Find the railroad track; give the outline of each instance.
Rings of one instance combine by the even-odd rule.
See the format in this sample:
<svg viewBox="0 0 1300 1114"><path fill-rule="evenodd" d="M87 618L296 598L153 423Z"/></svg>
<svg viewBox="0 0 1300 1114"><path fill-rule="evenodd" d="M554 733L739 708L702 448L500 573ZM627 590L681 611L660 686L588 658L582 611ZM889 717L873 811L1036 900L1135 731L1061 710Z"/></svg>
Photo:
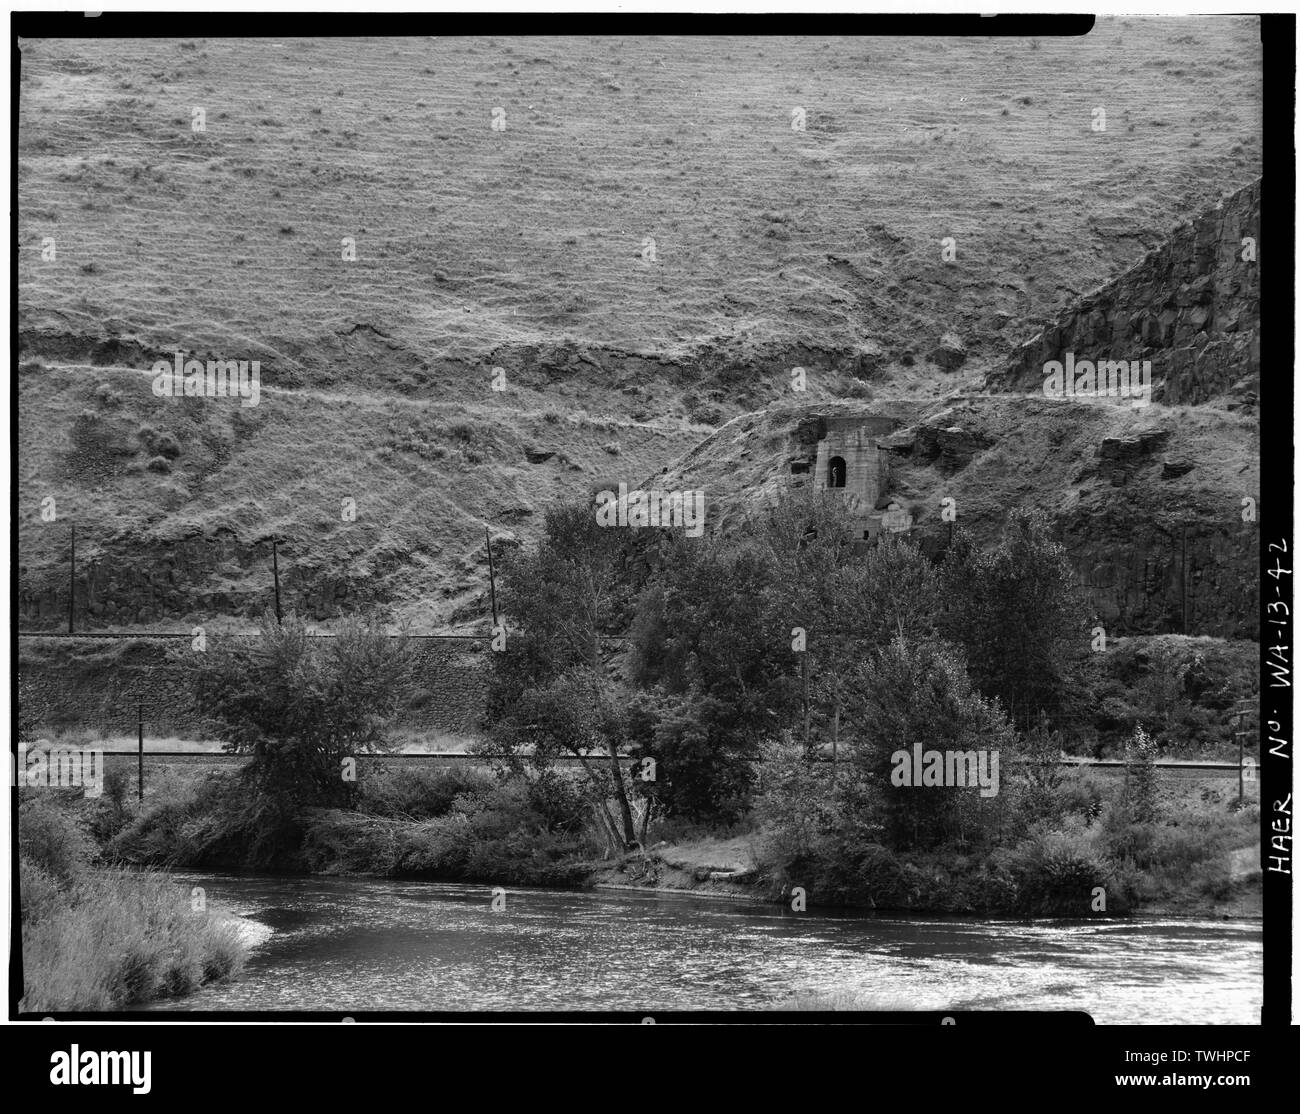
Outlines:
<svg viewBox="0 0 1300 1114"><path fill-rule="evenodd" d="M491 759L481 755L462 752L423 752L371 754L357 756L364 761L416 764L489 764ZM1239 768L1235 762L1158 761L1154 765L1159 771L1177 776L1237 777ZM224 752L156 751L145 750L144 757L150 760L161 760L179 764L243 764L250 760L250 756L228 754ZM1068 758L1053 763L1058 766L1092 769L1104 774L1122 774L1126 767L1124 760L1096 760ZM135 749L111 749L102 752L105 757L138 759L140 753ZM569 754L554 758L556 763L576 765L582 760ZM591 755L589 759L604 759L606 755ZM829 765L830 759L818 759Z"/></svg>

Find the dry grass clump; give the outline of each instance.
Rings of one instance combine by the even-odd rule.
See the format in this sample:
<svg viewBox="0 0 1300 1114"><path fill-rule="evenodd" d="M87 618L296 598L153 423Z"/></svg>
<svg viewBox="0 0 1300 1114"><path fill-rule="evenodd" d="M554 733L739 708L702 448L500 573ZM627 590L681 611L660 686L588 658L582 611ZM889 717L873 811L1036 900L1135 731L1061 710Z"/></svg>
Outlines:
<svg viewBox="0 0 1300 1114"><path fill-rule="evenodd" d="M161 873L90 869L94 845L74 817L43 797L24 800L20 813L20 868L21 936L24 988L20 1011L109 1011L158 998L188 994L204 983L233 976L241 969L247 953L236 923L208 909L194 909L190 893Z"/></svg>

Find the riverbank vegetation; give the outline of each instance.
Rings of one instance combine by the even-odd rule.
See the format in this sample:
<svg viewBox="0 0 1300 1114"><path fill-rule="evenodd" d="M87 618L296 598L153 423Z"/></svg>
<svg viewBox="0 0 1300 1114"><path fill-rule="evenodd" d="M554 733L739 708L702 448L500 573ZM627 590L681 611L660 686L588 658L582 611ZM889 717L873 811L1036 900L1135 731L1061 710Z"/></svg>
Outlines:
<svg viewBox="0 0 1300 1114"><path fill-rule="evenodd" d="M21 1012L114 1010L156 999L187 994L202 984L236 975L244 963L245 949L234 923L204 908L196 896L159 873L120 869L95 869L99 851L76 799L60 800L60 790L25 790L20 807L19 891L21 906L23 994Z"/></svg>
<svg viewBox="0 0 1300 1114"><path fill-rule="evenodd" d="M369 873L545 886L607 881L720 885L807 904L1009 915L1116 915L1159 901L1210 906L1237 893L1243 872L1233 853L1254 843L1259 814L1216 787L1156 777L1155 758L1180 752L1182 723L1211 724L1215 709L1246 697L1234 675L1160 651L1144 664L1147 692L1123 738L1124 776L1108 777L1058 764L1063 753L1094 752L1099 721L1118 712L1095 701L1096 622L1074 597L1064 553L1041 516L1013 510L999 545L980 552L958 528L945 551L927 555L901 537L864 545L837 504L783 502L724 537L600 529L587 506L554 509L539 547L506 557L500 595L509 630L497 654L478 765L433 770L386 769L369 757L394 747L393 714L415 678L404 640L386 637L374 619L354 618L334 640L310 640L298 618L265 619L259 641L211 652L200 667L199 696L229 748L252 759L238 774L216 773L153 796L147 807L99 818L97 834L106 859L122 863ZM743 861L709 863L701 847L744 843Z"/></svg>

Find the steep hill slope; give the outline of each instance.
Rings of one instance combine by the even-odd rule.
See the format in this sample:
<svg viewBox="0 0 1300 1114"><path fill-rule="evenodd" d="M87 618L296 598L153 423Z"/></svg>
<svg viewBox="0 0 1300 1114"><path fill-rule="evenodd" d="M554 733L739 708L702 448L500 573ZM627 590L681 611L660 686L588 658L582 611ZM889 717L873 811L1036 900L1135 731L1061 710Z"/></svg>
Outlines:
<svg viewBox="0 0 1300 1114"><path fill-rule="evenodd" d="M871 403L774 407L735 419L651 481L656 487L704 489L716 528L727 529L781 490L821 487L831 495L854 495L815 466L830 426L840 430L858 421L883 453L885 482L869 479L877 509L896 502L926 549L937 553L947 542L945 508L986 543L994 539L1011 506L1035 506L1051 517L1098 616L1111 633L1179 633L1234 638L1258 638L1256 502L1259 494L1259 322L1257 266L1241 257L1243 239L1258 236L1260 183L1256 182L1195 217L1137 266L1074 303L989 378L997 393L958 389L936 402L885 387ZM1043 364L1075 354L1080 359L1150 360L1156 367L1140 397L1045 396Z"/></svg>
<svg viewBox="0 0 1300 1114"><path fill-rule="evenodd" d="M324 620L370 600L427 630L483 621L484 525L506 541L528 539L545 504L600 484L655 474L732 416L788 398L790 367L810 369L809 405L874 394L926 403L1004 366L1022 339L1159 244L1176 222L1259 175L1259 40L1254 20L1104 20L1083 40L525 39L23 42L19 116L20 616L24 625L57 626L66 612L68 521L79 525L77 608L83 625L175 626L194 620L242 623L270 600L269 537L279 536L287 601ZM264 390L258 408L153 397L146 369L179 349L198 356L260 360ZM44 497L59 505L55 523L39 518ZM490 389L499 366L508 389Z"/></svg>

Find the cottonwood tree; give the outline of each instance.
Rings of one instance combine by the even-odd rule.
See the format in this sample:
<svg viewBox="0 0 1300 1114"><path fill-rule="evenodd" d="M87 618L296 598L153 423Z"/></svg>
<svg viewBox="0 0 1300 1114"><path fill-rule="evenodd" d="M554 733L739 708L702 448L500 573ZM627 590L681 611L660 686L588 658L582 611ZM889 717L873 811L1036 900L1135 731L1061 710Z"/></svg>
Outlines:
<svg viewBox="0 0 1300 1114"><path fill-rule="evenodd" d="M831 606L827 612L814 618L810 639L812 694L823 736L828 721L836 735L843 712L846 679L854 665L899 636L922 640L934 636L939 589L936 569L909 541L887 534L857 559L836 569L830 578Z"/></svg>
<svg viewBox="0 0 1300 1114"><path fill-rule="evenodd" d="M995 547L981 553L965 531L959 530L941 566L941 590L945 606L939 622L943 635L963 649L973 681L984 696L997 699L1016 725L1027 729L1044 709L1051 715L1061 704L1068 662L1084 644L1085 612L1073 586L1070 566L1064 547L1050 538L1050 522L1041 512L1018 507L1010 512L1002 537Z"/></svg>
<svg viewBox="0 0 1300 1114"><path fill-rule="evenodd" d="M659 755L665 768L657 792L664 806L695 819L733 821L749 804L758 747L787 733L802 738L806 671L809 727L824 736L841 703L844 670L899 633L932 634L938 593L934 566L905 540L887 536L872 548L858 545L853 518L837 500L786 497L741 525L727 538L679 539L661 548L656 575L641 596L634 626L630 677L650 693L633 707L632 726L637 745Z"/></svg>
<svg viewBox="0 0 1300 1114"><path fill-rule="evenodd" d="M810 733L822 740L833 728L844 701L843 680L845 669L902 633L920 637L934 633L940 598L939 581L933 564L908 539L887 533L870 546L859 544L855 519L841 501L816 494L811 499L780 499L767 517L755 523L755 533L773 562L773 583L792 625L806 631L806 648L799 667L807 666Z"/></svg>
<svg viewBox="0 0 1300 1114"><path fill-rule="evenodd" d="M629 793L619 753L626 734L627 693L586 666L574 666L548 681L528 686L519 695L512 714L499 720L492 735L496 754L513 757L539 772L547 770L557 755L567 754L577 758L591 789L598 812L611 838L626 849L638 842Z"/></svg>
<svg viewBox="0 0 1300 1114"><path fill-rule="evenodd" d="M998 806L980 795L979 787L917 786L920 771L913 770L912 786L894 784L894 752L905 751L911 758L917 745L924 751L998 752L1000 774L1003 753L1011 753L1015 732L999 707L974 690L959 651L941 641L898 636L847 672L844 684L851 763L848 772L858 780L862 805L872 809L884 828L884 838L896 848L936 844L952 839L963 842L980 827L981 817L999 814Z"/></svg>
<svg viewBox="0 0 1300 1114"><path fill-rule="evenodd" d="M621 634L629 618L632 594L626 577L626 531L599 527L592 506L570 505L548 511L542 537L534 549L516 551L503 562L500 597L509 628L504 651L496 654L487 711L488 738L479 749L518 770L546 770L561 751L578 756L601 816L625 849L637 844L630 789L622 756L627 692L615 674L602 640L608 635Z"/></svg>
<svg viewBox="0 0 1300 1114"><path fill-rule="evenodd" d="M406 636L389 637L373 617L347 617L332 637L313 638L300 618L291 612L280 624L268 611L261 619L258 639L210 647L198 664L195 679L195 699L205 715L217 724L227 752L252 756L242 773L270 829L291 825L303 808L345 805L351 801L357 785L345 760L393 748L386 730L412 682L411 648ZM284 832L267 831L266 839L279 839Z"/></svg>
<svg viewBox="0 0 1300 1114"><path fill-rule="evenodd" d="M759 744L789 725L797 708L797 658L791 648L789 617L778 587L779 570L762 547L744 535L731 538L679 538L663 549L655 577L642 594L632 632L629 675L645 692L632 708L635 754L654 756L659 768L654 794L661 807L692 819L731 823L748 807Z"/></svg>

